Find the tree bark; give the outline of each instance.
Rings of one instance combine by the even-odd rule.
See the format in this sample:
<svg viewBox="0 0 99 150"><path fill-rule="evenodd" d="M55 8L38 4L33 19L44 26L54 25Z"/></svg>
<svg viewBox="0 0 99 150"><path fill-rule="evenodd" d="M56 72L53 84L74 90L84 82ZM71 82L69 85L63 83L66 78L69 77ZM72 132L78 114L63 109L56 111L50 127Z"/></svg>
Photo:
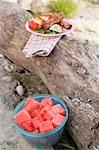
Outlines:
<svg viewBox="0 0 99 150"><path fill-rule="evenodd" d="M27 18L32 16L27 12L16 5L4 2L0 2L0 51L13 62L27 69L33 73L35 72L44 82L53 95L58 96L64 100L67 104L69 109L69 118L68 129L73 139L76 143L79 149L80 150L95 150L99 148L99 55L97 50L96 52L96 46L93 42L92 44L87 40L82 42L80 39L72 38L64 36L57 45L51 54L47 57L38 57L26 58L22 52L22 48L23 49L31 34L27 32L24 27Z"/></svg>

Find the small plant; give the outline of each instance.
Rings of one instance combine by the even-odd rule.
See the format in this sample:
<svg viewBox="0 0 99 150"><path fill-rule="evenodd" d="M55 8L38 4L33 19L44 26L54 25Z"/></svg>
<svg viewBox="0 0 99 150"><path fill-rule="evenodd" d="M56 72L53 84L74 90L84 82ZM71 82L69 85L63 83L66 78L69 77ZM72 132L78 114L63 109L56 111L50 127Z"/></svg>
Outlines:
<svg viewBox="0 0 99 150"><path fill-rule="evenodd" d="M75 16L77 8L77 5L72 1L74 0L53 0L55 1L51 1L48 6L50 12L62 12L65 16L70 17L71 17Z"/></svg>

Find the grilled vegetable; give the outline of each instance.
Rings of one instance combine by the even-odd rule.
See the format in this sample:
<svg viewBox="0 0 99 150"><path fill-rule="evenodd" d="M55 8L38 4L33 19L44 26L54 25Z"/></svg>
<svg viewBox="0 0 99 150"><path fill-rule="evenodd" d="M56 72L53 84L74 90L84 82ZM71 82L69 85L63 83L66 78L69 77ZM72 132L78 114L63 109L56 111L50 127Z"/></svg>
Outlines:
<svg viewBox="0 0 99 150"><path fill-rule="evenodd" d="M60 25L56 24L52 25L49 29L49 30L54 31L58 33L61 33L62 31L62 27Z"/></svg>
<svg viewBox="0 0 99 150"><path fill-rule="evenodd" d="M30 29L35 30L36 29L40 29L40 25L32 20L29 22L29 25Z"/></svg>
<svg viewBox="0 0 99 150"><path fill-rule="evenodd" d="M36 22L41 25L45 22L44 21L40 16L36 16L35 19Z"/></svg>

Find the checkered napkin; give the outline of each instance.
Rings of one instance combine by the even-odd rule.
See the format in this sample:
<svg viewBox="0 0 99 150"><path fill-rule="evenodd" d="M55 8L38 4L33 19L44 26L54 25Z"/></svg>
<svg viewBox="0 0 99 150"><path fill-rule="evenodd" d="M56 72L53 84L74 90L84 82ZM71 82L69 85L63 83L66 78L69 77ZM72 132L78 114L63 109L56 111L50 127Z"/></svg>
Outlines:
<svg viewBox="0 0 99 150"><path fill-rule="evenodd" d="M43 36L32 34L31 35L28 41L23 50L23 52L25 55L25 57L30 57L38 55L39 56L48 56L51 52L55 46L61 38L63 36Z"/></svg>

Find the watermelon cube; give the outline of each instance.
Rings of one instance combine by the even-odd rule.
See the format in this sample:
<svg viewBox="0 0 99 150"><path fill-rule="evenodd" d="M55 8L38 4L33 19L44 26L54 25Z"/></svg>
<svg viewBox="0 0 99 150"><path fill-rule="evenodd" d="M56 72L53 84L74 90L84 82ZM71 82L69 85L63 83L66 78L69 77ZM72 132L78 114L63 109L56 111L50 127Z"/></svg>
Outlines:
<svg viewBox="0 0 99 150"><path fill-rule="evenodd" d="M54 105L51 107L51 111L52 110L54 114L58 114L65 115L65 109L59 104L55 104L57 105Z"/></svg>
<svg viewBox="0 0 99 150"><path fill-rule="evenodd" d="M34 127L35 130L38 129L40 121L38 121L40 120L36 117L32 119L32 123Z"/></svg>
<svg viewBox="0 0 99 150"><path fill-rule="evenodd" d="M53 111L49 110L43 115L43 118L46 120L51 120L54 116L54 115Z"/></svg>
<svg viewBox="0 0 99 150"><path fill-rule="evenodd" d="M32 132L34 133L39 133L39 130L37 129Z"/></svg>
<svg viewBox="0 0 99 150"><path fill-rule="evenodd" d="M39 113L39 116L38 114L36 118L40 121L40 122L46 120L42 117L44 116L41 116Z"/></svg>
<svg viewBox="0 0 99 150"><path fill-rule="evenodd" d="M39 109L40 103L35 100L32 100L24 109L31 114L34 110L34 109L38 108L36 109Z"/></svg>
<svg viewBox="0 0 99 150"><path fill-rule="evenodd" d="M64 116L60 114L56 114L51 121L53 125L55 128L60 125L62 121L63 121L65 117Z"/></svg>
<svg viewBox="0 0 99 150"><path fill-rule="evenodd" d="M31 120L31 117L29 113L24 109L22 109L22 110L14 115L14 118L17 124L19 124L19 125L27 121Z"/></svg>
<svg viewBox="0 0 99 150"><path fill-rule="evenodd" d="M49 111L50 107L49 106L45 106L42 110L41 108L40 115L44 116L42 115L44 115Z"/></svg>
<svg viewBox="0 0 99 150"><path fill-rule="evenodd" d="M45 105L46 106L52 106L53 104L53 102L51 98L49 97L42 99L41 104Z"/></svg>
<svg viewBox="0 0 99 150"><path fill-rule="evenodd" d="M33 132L34 130L34 128L31 120L26 122L25 122L20 125L23 129L29 132Z"/></svg>
<svg viewBox="0 0 99 150"><path fill-rule="evenodd" d="M43 117L39 114L37 116L32 119L32 123L34 127L34 129L37 129L39 125L40 122L44 121Z"/></svg>
<svg viewBox="0 0 99 150"><path fill-rule="evenodd" d="M45 107L47 106L45 104L41 104L40 102L39 110L41 110Z"/></svg>
<svg viewBox="0 0 99 150"><path fill-rule="evenodd" d="M23 108L25 108L28 104L32 103L30 102L34 100L34 99L30 97L28 97L24 104Z"/></svg>
<svg viewBox="0 0 99 150"><path fill-rule="evenodd" d="M52 130L53 130L53 126L50 120L46 120L48 121L44 121L39 123L39 131L42 132L46 132Z"/></svg>
<svg viewBox="0 0 99 150"><path fill-rule="evenodd" d="M36 117L39 113L39 109L36 109L30 114L32 118Z"/></svg>

